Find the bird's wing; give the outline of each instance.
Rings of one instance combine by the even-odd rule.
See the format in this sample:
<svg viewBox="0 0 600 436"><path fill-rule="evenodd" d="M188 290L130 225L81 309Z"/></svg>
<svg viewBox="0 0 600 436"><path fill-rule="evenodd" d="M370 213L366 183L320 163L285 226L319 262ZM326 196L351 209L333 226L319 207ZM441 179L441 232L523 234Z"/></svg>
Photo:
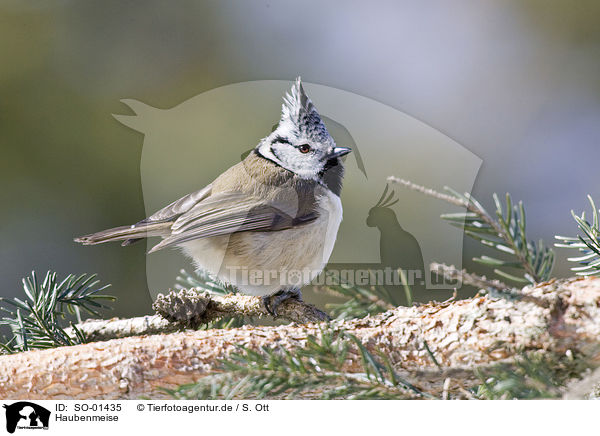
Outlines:
<svg viewBox="0 0 600 436"><path fill-rule="evenodd" d="M211 195L212 188L211 184L199 190L186 195L163 208L141 221L132 226L130 231L137 230L142 231L165 224L164 227L168 227L169 223L174 221L180 216L194 207L199 202L207 198ZM122 245L125 246L131 245L139 241L144 238L134 237L125 239ZM150 235L150 233L145 233L144 236Z"/></svg>
<svg viewBox="0 0 600 436"><path fill-rule="evenodd" d="M200 202L208 198L211 194L212 188L212 184L209 185L195 192L188 194L159 210L139 223L138 224L152 223L173 221L183 214L189 211Z"/></svg>
<svg viewBox="0 0 600 436"><path fill-rule="evenodd" d="M317 213L313 211L307 211L299 215L295 215L285 211L274 202L270 202L239 192L225 192L212 195L200 202L178 217L171 226L171 235L152 248L150 252L196 239L231 234L246 231L277 231L287 229L310 222L317 218Z"/></svg>

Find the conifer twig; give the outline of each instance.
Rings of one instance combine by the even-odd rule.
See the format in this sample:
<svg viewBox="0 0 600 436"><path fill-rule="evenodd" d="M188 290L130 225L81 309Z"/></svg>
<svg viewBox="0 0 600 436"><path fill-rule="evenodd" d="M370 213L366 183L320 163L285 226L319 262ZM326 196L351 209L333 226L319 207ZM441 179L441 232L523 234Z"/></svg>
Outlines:
<svg viewBox="0 0 600 436"><path fill-rule="evenodd" d="M321 331L319 336L308 335L305 346L290 350L280 346L270 347L260 347L259 351L242 347L223 361L222 371L203 378L196 383L181 386L173 390L166 390L173 398L182 399L288 398L353 399L387 399L432 398L432 396L422 392L414 385L401 377L392 367L386 357L379 359L365 347L357 337L340 330L329 328ZM347 361L357 361L356 372L347 372Z"/></svg>
<svg viewBox="0 0 600 436"><path fill-rule="evenodd" d="M0 298L0 303L6 303L0 307L0 313L6 315L0 319L0 325L6 325L12 330L13 336L5 343L1 345L4 352L9 353L36 349L78 344L85 341L76 327L71 327L68 332L62 325L68 314L75 315L80 319L81 311L100 316L99 310L109 308L103 301L113 301L114 297L100 293L109 286L100 286L95 274L68 275L65 279L59 280L56 273L48 271L41 282L34 271L22 280L25 297L10 299Z"/></svg>
<svg viewBox="0 0 600 436"><path fill-rule="evenodd" d="M467 235L498 251L515 257L516 261L508 261L487 256L476 257L472 260L482 264L493 267L496 274L506 279L520 283L528 283L533 284L549 280L554 262L554 252L540 240L536 243L527 239L525 214L522 202L514 206L510 195L506 193L506 214L497 194L493 195L496 210L494 219L479 202L468 193L460 194L448 187L443 188L451 194L444 194L404 179L391 176L386 179L390 182L400 184L408 188L466 209L466 213L443 214L442 218L447 220L450 224L464 229ZM524 271L524 277L519 277L500 269L500 267L516 268Z"/></svg>
<svg viewBox="0 0 600 436"><path fill-rule="evenodd" d="M442 275L449 280L456 280L460 281L464 284L470 285L487 291L494 297L498 297L532 302L543 307L550 307L551 302L545 300L534 296L523 294L515 289L509 287L503 283L497 280L491 280L473 273L470 273L465 270L459 270L454 267L434 262L430 264L431 271L438 275Z"/></svg>
<svg viewBox="0 0 600 436"><path fill-rule="evenodd" d="M592 209L592 222L587 221L584 211L579 217L572 209L571 213L578 226L582 234L575 237L561 236L555 236L556 239L562 241L562 243L556 243L555 246L567 248L576 249L580 252L581 256L568 258L569 261L574 262L581 265L570 269L578 275L583 276L600 276L600 218L599 211L590 195L587 196Z"/></svg>
<svg viewBox="0 0 600 436"><path fill-rule="evenodd" d="M452 265L451 266L441 263L432 262L430 265L430 270L436 274L444 276L447 280L457 280L464 284L470 285L480 289L490 290L500 292L512 292L514 289L498 280L492 279L488 279L484 276L480 276L473 273L469 273L465 270L459 270Z"/></svg>

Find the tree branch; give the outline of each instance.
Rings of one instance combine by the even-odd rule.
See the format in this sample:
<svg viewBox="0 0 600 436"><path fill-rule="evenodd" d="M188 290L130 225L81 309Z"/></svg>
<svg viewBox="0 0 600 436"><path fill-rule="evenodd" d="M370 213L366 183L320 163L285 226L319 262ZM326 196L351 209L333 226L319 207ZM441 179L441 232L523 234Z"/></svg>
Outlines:
<svg viewBox="0 0 600 436"><path fill-rule="evenodd" d="M395 370L421 390L454 397L469 397L469 389L481 383L477 372L499 362L510 362L524 350L551 355L579 354L600 342L600 278L558 280L523 288L520 294L549 302L546 308L532 301L500 299L489 296L478 296L470 299L410 307L400 307L376 316L342 322L331 322L328 327L352 334L375 356L384 353ZM309 335L318 336L325 324L246 327L239 328L192 331L117 339L101 342L0 356L0 397L42 399L77 398L138 398L144 396L155 398L165 396L160 387L173 388L181 384L190 383L220 370L220 363L241 345L251 350L281 347L290 350L304 346ZM359 353L352 353L348 359L345 370L350 373L361 372Z"/></svg>
<svg viewBox="0 0 600 436"><path fill-rule="evenodd" d="M187 329L195 329L202 325L226 316L271 317L264 307L260 297L235 294L231 294L223 296L197 291L193 289L173 291L166 295L159 294L153 305L157 315L140 317L128 319L88 320L75 326L90 341L102 341L116 338L163 333L170 333ZM327 321L331 318L311 304L289 298L278 307L278 316L274 318L299 323L305 323ZM70 335L74 335L74 330L66 329Z"/></svg>

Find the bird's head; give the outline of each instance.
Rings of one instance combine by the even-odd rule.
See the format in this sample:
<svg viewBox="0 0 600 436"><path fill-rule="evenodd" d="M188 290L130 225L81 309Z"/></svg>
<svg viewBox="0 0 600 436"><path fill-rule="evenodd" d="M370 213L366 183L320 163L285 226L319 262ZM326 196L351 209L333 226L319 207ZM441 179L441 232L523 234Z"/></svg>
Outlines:
<svg viewBox="0 0 600 436"><path fill-rule="evenodd" d="M305 179L321 180L325 175L326 171L341 164L340 158L352 150L346 147L337 147L334 140L329 133L314 105L304 91L300 78L298 78L293 85L290 92L285 96L280 122L272 133L261 141L256 149L261 156L292 172Z"/></svg>

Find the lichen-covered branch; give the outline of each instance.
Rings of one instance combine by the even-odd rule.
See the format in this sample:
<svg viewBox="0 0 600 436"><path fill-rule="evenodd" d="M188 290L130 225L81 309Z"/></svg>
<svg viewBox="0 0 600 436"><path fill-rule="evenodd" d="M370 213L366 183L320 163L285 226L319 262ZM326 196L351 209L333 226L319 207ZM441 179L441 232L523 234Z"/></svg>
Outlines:
<svg viewBox="0 0 600 436"><path fill-rule="evenodd" d="M400 307L376 316L342 322L329 322L329 328L353 334L375 356L384 353L399 374L423 391L439 393L440 398L462 392L468 396L469 389L481 382L476 372L499 362L510 362L523 351L561 355L577 355L600 343L600 278L557 280L522 289L520 293L533 298L516 300L479 296L470 299L410 307ZM0 396L7 398L55 399L60 398L138 398L142 396L159 397L163 394L159 387L172 388L198 379L219 370L221 362L241 345L254 351L263 347L293 349L304 346L309 335L318 336L324 325L312 323L304 325L246 326L239 328L176 332L169 334L132 337L59 348L0 356ZM348 359L345 369L351 373L362 371L357 357ZM532 299L550 302L546 307L535 303Z"/></svg>
<svg viewBox="0 0 600 436"><path fill-rule="evenodd" d="M159 295L152 306L158 314L172 322L181 323L186 327L195 327L226 316L239 315L250 317L260 317L271 316L267 311L260 297L235 294L231 294L223 296L212 294L208 292L199 292L191 288L191 290L172 291L167 295ZM277 319L281 319L299 323L319 322L329 320L329 316L312 305L295 299L287 299L277 309Z"/></svg>
<svg viewBox="0 0 600 436"><path fill-rule="evenodd" d="M117 338L175 332L183 329L180 324L171 322L167 320L159 315L150 315L146 316L124 319L117 318L105 319L89 319L75 326L84 336L88 342L105 341ZM65 329L68 334L74 337L75 334L71 328Z"/></svg>
<svg viewBox="0 0 600 436"><path fill-rule="evenodd" d="M152 306L158 314L151 316L147 316L128 319L88 320L75 326L90 341L99 341L134 336L173 332L191 328L193 329L225 316L271 317L264 307L259 297L235 294L221 296L191 289L190 290L172 291L166 295L160 294ZM279 306L277 319L301 323L319 322L329 320L329 316L314 306L294 299L285 301ZM67 329L69 333L73 332Z"/></svg>

